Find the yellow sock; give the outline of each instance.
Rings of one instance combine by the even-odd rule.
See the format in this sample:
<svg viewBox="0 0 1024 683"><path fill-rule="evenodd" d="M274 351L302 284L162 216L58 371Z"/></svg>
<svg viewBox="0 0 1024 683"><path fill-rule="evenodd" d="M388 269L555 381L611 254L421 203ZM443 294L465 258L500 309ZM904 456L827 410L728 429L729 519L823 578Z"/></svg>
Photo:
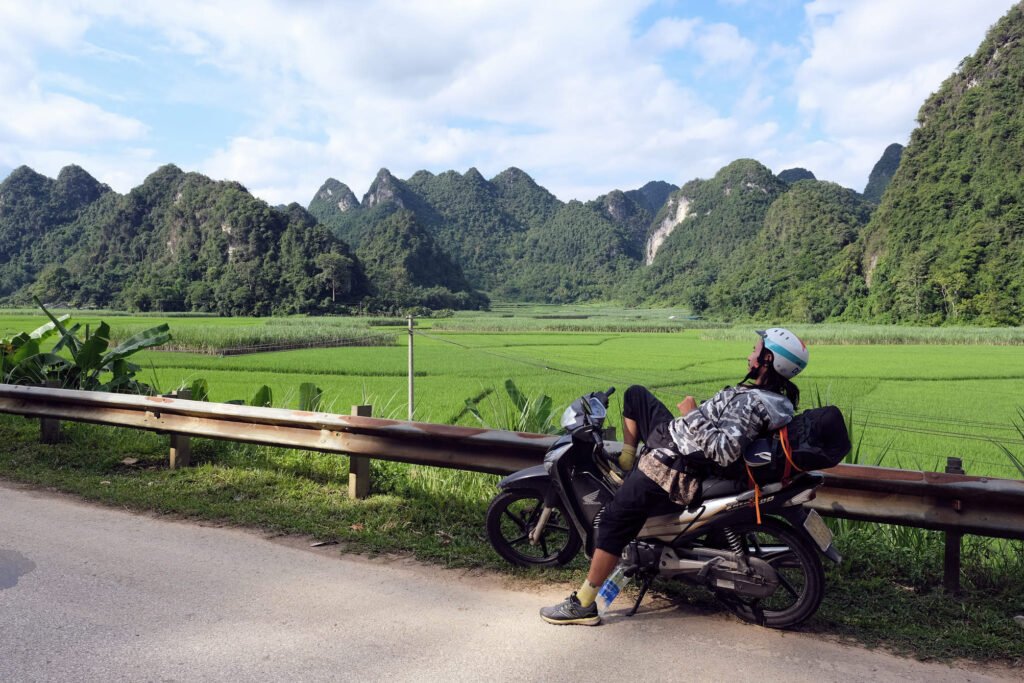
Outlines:
<svg viewBox="0 0 1024 683"><path fill-rule="evenodd" d="M595 602L599 587L591 584L585 579L579 589L577 590L576 595L582 607L588 607Z"/></svg>
<svg viewBox="0 0 1024 683"><path fill-rule="evenodd" d="M636 446L632 445L624 445L618 460L620 468L626 471L632 469L636 458Z"/></svg>

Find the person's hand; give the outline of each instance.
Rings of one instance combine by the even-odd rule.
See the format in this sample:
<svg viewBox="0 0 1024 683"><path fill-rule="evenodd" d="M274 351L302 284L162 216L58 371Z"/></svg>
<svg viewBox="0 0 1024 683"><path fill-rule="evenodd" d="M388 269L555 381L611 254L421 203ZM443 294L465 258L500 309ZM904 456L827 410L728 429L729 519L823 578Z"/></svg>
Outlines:
<svg viewBox="0 0 1024 683"><path fill-rule="evenodd" d="M676 406L680 412L680 415L685 415L697 408L697 403L693 396L688 396Z"/></svg>

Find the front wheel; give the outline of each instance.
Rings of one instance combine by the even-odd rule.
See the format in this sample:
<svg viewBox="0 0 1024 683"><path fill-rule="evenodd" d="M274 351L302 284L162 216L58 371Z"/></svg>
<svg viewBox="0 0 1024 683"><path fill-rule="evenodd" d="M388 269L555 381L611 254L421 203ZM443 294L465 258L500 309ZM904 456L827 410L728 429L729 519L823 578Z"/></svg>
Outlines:
<svg viewBox="0 0 1024 683"><path fill-rule="evenodd" d="M779 584L774 593L766 598L754 599L741 598L733 594L720 591L717 595L737 616L746 621L780 629L796 626L812 616L820 605L824 592L824 573L820 559L810 541L790 526L772 518L765 518L761 524L751 523L731 526L743 552L766 562L774 568L778 574Z"/></svg>
<svg viewBox="0 0 1024 683"><path fill-rule="evenodd" d="M544 507L544 495L538 491L530 489L515 489L501 493L493 499L487 513L486 526L488 538L498 554L514 565L522 567L540 567L565 565L577 555L582 545L580 537L560 507L554 508L537 543L531 543L530 535L536 526Z"/></svg>

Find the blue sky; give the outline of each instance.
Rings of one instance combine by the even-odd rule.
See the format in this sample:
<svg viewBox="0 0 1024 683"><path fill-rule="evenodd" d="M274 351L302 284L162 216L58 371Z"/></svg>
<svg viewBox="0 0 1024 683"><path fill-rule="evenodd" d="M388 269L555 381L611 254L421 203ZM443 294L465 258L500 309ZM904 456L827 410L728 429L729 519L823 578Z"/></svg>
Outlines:
<svg viewBox="0 0 1024 683"><path fill-rule="evenodd" d="M797 166L859 191L887 144L908 142L918 108L1013 4L1008 0L708 0L491 0L235 1L197 0L60 2L0 0L0 179L22 163L53 177L65 165L76 163L123 193L164 163L242 183L269 203L308 202L326 177L338 178L361 196L381 166L404 178L423 168L434 173L476 167L488 178L511 166L520 167L562 199L589 200L614 188L633 189L652 179L681 184L695 177L708 177L736 158L755 158L777 172Z"/></svg>

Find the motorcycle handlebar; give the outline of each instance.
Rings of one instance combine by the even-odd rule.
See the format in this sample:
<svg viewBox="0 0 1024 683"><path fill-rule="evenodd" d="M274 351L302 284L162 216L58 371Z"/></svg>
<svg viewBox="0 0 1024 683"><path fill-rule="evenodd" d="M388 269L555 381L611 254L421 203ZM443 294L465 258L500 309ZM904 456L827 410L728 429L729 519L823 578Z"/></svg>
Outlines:
<svg viewBox="0 0 1024 683"><path fill-rule="evenodd" d="M598 397L601 401L607 408L609 401L609 397L615 393L615 387L610 387L604 392L596 392L591 395Z"/></svg>

